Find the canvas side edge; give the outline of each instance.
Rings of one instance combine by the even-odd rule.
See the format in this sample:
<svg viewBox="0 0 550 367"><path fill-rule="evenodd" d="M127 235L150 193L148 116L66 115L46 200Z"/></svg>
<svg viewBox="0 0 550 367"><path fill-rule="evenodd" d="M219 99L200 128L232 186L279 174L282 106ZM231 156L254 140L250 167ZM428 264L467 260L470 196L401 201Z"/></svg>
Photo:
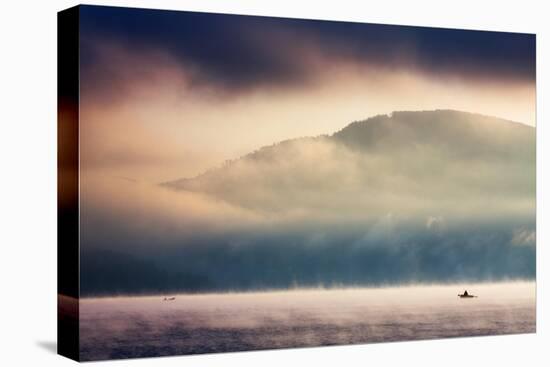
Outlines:
<svg viewBox="0 0 550 367"><path fill-rule="evenodd" d="M57 277L58 299L57 334L57 354L79 361L79 225L79 68L79 7L74 7L58 13L57 55L58 111L57 157L58 161L57 188L58 193L57 228Z"/></svg>

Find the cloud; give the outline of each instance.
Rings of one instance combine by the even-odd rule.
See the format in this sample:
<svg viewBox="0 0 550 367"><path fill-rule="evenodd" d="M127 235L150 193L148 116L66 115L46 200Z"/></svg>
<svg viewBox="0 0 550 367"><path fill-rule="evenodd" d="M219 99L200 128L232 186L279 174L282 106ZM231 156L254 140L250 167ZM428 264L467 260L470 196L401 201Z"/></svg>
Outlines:
<svg viewBox="0 0 550 367"><path fill-rule="evenodd" d="M183 175L197 174L224 160L237 157L259 147L290 138L331 133L350 121L395 110L423 110L446 108L479 112L535 125L534 36L488 32L468 32L334 22L321 22L177 12L148 11L83 6L81 10L80 107L82 158L86 169L102 169L123 170L125 176L152 181L163 181Z"/></svg>
<svg viewBox="0 0 550 367"><path fill-rule="evenodd" d="M424 73L490 80L515 80L535 82L535 35L515 33L476 31L368 24L215 14L84 6L81 9L81 30L84 74L97 60L92 43L112 40L121 44L126 48L142 54L162 50L178 63L194 71L196 83L214 84L235 91L253 88L258 85L286 85L301 84L323 73L323 60L333 63L359 63L385 69L406 69Z"/></svg>

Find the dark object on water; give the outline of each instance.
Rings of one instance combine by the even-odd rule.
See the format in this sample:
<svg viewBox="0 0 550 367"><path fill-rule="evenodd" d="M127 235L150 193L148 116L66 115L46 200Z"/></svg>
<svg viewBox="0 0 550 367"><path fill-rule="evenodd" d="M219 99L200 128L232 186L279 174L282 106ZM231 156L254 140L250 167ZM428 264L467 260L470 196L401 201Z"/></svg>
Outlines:
<svg viewBox="0 0 550 367"><path fill-rule="evenodd" d="M175 299L175 297L168 297L170 298L164 297L163 301L174 301Z"/></svg>
<svg viewBox="0 0 550 367"><path fill-rule="evenodd" d="M477 296L468 294L469 293L465 290L463 294L458 294L458 297L463 298L477 298Z"/></svg>

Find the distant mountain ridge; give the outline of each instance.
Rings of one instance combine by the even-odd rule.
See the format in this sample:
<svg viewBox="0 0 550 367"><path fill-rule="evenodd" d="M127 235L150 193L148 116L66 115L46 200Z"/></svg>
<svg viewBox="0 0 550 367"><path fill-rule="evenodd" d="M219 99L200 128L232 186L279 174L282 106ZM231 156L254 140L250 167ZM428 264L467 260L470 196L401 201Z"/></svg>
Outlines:
<svg viewBox="0 0 550 367"><path fill-rule="evenodd" d="M377 143L382 143L386 140L403 140L407 138L409 144L451 142L456 144L456 139L469 139L494 147L519 139L526 139L526 144L534 135L534 128L525 124L490 116L453 110L435 110L433 111L399 111L386 115L378 115L361 121L353 122L331 136L334 138L340 140L346 144L370 148L377 147ZM496 140L489 135L496 129L504 133L503 140ZM429 138L438 138L434 140Z"/></svg>
<svg viewBox="0 0 550 367"><path fill-rule="evenodd" d="M172 189L199 192L241 207L262 211L315 210L354 210L364 208L381 214L402 203L403 207L412 210L436 209L442 211L449 210L453 203L444 203L451 195L459 207L464 204L476 206L485 203L493 203L498 208L503 200L525 202L534 200L535 180L535 128L515 122L494 117L452 110L405 111L373 117L352 123L332 135L288 140L260 149L193 178L185 178L162 184Z"/></svg>

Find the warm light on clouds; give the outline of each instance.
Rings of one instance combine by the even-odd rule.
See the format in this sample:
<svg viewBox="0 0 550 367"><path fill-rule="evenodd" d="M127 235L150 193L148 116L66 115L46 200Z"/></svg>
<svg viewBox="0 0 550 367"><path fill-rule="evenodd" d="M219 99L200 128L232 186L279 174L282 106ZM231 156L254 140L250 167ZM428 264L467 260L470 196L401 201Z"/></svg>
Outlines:
<svg viewBox="0 0 550 367"><path fill-rule="evenodd" d="M429 76L423 73L385 69L347 63L333 64L326 62L317 80L304 85L285 88L264 86L231 95L212 86L194 86L188 72L165 56L148 56L136 62L136 56L110 46L105 50L109 71L119 76L110 86L118 93L107 92L108 99L99 91L85 89L81 99L82 144L84 168L113 167L134 178L158 182L179 177L196 175L229 159L235 159L262 146L287 139L334 133L353 121L402 110L456 109L490 115L534 125L535 85L527 82L479 81L448 77Z"/></svg>

